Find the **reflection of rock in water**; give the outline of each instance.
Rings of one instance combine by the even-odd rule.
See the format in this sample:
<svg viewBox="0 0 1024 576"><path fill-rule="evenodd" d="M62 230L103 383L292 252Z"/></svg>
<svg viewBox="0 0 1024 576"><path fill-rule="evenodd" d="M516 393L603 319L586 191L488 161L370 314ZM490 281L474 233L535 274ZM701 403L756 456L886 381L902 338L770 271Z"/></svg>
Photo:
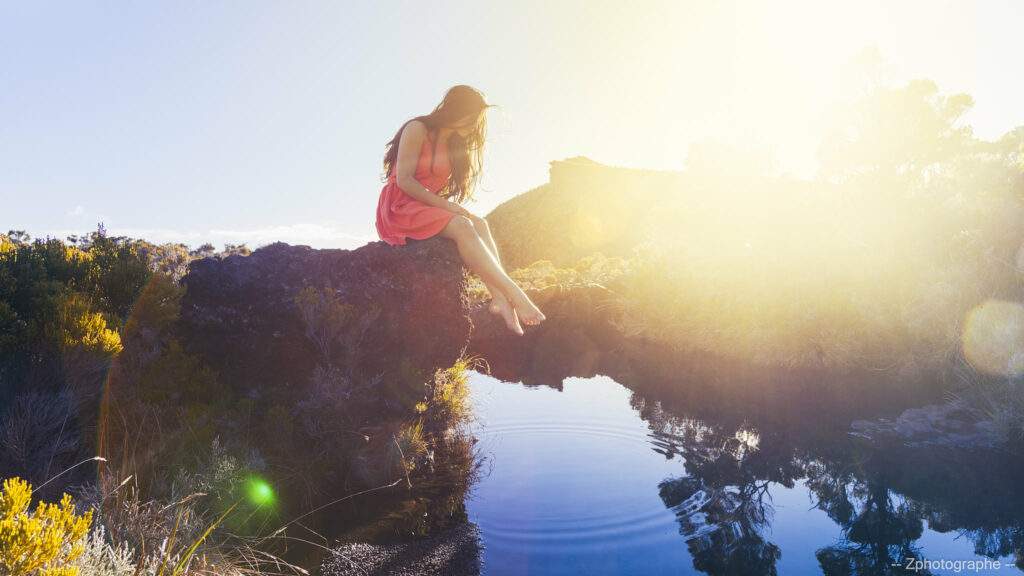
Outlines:
<svg viewBox="0 0 1024 576"><path fill-rule="evenodd" d="M935 404L905 410L895 419L858 420L851 424L852 434L874 441L893 441L902 442L911 447L944 447L968 449L997 449L1002 443L1001 437L997 432L992 421L986 419L984 414L960 402L950 402L945 404Z"/></svg>

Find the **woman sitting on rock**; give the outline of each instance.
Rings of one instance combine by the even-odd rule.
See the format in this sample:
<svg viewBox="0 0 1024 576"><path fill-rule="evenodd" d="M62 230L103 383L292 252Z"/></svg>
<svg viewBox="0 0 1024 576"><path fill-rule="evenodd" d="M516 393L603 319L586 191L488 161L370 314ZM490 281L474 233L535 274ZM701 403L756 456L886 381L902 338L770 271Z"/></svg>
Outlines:
<svg viewBox="0 0 1024 576"><path fill-rule="evenodd" d="M424 239L438 235L454 241L465 264L480 276L491 295L490 311L503 317L509 328L519 334L523 333L522 324L537 325L546 317L504 270L486 220L471 213L459 203L469 199L480 174L488 105L480 92L468 86L458 85L448 90L442 101L430 114L416 117L406 122L387 145L383 165L388 179L380 194L376 218L376 228L381 239L392 245L405 245L407 238Z"/></svg>

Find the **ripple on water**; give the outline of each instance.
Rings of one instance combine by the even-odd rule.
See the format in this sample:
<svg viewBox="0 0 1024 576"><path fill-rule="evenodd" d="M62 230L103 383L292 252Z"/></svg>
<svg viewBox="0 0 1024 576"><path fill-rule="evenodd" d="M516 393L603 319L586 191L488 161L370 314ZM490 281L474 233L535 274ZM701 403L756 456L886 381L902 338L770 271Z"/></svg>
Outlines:
<svg viewBox="0 0 1024 576"><path fill-rule="evenodd" d="M485 452L491 451L502 492L489 494L491 507L475 519L485 534L487 546L532 550L536 552L606 548L613 543L617 549L664 538L678 538L678 528L673 515L657 497L657 481L665 475L635 465L635 460L644 459L665 462L664 443L632 413L625 411L626 418L612 419L577 414L573 419L541 413L523 417L505 417L496 422L477 425L475 432ZM643 447L647 450L622 450L622 444ZM508 502L509 509L494 505L499 497ZM677 459L672 467L677 474L682 464Z"/></svg>
<svg viewBox="0 0 1024 576"><path fill-rule="evenodd" d="M477 438L530 434L537 435L576 435L588 438L600 437L617 439L637 444L650 445L655 437L654 433L638 434L636 428L598 422L589 422L553 423L529 421L515 423L503 423L497 426L485 426L477 429Z"/></svg>

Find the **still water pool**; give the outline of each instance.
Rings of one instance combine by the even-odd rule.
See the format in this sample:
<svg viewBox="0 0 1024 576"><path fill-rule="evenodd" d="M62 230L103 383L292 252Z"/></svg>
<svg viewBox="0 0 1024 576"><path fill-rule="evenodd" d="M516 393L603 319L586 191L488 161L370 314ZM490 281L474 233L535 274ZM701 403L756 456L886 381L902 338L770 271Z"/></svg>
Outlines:
<svg viewBox="0 0 1024 576"><path fill-rule="evenodd" d="M1015 498L1006 494L976 496L979 482L988 481L974 470L962 479L956 471L968 463L930 456L908 462L906 456L859 445L844 435L831 439L767 430L747 422L727 424L702 421L666 412L659 402L643 398L607 377L565 379L562 390L502 382L481 374L472 375L471 398L477 418L472 428L487 464L466 500L468 516L482 528L485 574L512 575L817 574L957 573L955 566L916 572L903 570L908 560L917 562L945 560L1002 561L1002 569L989 565L965 573L1019 574L1013 560L1024 539ZM989 491L1005 491L1008 484L995 482Z"/></svg>

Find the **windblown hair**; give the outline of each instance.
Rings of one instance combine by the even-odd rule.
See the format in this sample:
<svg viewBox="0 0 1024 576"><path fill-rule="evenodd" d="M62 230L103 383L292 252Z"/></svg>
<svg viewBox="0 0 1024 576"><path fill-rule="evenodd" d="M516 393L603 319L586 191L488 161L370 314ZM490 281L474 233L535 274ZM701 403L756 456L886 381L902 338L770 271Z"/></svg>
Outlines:
<svg viewBox="0 0 1024 576"><path fill-rule="evenodd" d="M471 198L481 172L483 149L486 133L486 115L482 112L490 106L479 91L467 85L456 85L448 90L443 99L430 114L415 117L405 122L392 139L386 144L383 165L385 179L396 166L400 139L407 124L415 119L424 123L436 152L437 134L441 128L454 126L459 120L471 115L477 114L477 122L473 131L464 138L457 133L452 133L447 140L448 156L451 167L451 174L447 183L438 194L460 203Z"/></svg>

